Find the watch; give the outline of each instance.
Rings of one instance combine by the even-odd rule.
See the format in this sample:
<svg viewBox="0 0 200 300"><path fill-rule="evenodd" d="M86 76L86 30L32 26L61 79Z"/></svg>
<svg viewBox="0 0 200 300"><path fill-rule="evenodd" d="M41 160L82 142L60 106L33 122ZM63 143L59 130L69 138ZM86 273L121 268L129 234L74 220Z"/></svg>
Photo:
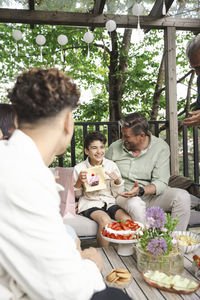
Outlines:
<svg viewBox="0 0 200 300"><path fill-rule="evenodd" d="M143 187L139 187L139 191L138 196L143 196L145 191L144 192L144 188Z"/></svg>

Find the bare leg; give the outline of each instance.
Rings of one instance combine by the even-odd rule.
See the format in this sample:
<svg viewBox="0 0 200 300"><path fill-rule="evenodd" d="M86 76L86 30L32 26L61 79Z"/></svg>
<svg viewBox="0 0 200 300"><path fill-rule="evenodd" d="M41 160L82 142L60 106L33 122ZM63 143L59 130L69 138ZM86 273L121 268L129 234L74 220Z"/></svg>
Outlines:
<svg viewBox="0 0 200 300"><path fill-rule="evenodd" d="M132 219L130 215L125 212L126 211L122 209L118 209L115 214L115 219L118 220L123 220L121 219L125 220L129 220L127 219L131 220Z"/></svg>
<svg viewBox="0 0 200 300"><path fill-rule="evenodd" d="M108 247L109 243L108 241L104 240L101 236L101 232L103 228L106 224L111 223L111 219L107 213L103 211L99 210L92 212L90 215L91 218L98 223L99 227L98 225L97 239L98 245L101 247Z"/></svg>

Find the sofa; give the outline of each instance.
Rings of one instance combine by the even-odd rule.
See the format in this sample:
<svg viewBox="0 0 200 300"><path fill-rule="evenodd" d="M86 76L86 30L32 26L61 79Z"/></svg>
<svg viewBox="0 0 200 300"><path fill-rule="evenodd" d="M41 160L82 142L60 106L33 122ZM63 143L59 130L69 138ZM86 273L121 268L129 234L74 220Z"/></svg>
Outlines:
<svg viewBox="0 0 200 300"><path fill-rule="evenodd" d="M58 184L63 186L64 188L60 193L61 200L60 207L60 212L63 218L64 224L67 224L73 227L81 240L88 239L93 239L96 237L98 226L96 222L81 215L76 214L75 209L75 199L73 185L74 187L73 176L73 168L68 168L56 167L55 170L57 170L59 175L56 180ZM200 211L195 210L194 207L200 205L200 198L194 195L190 194L191 196L192 207L191 210L191 215L188 227L193 227L200 226ZM182 188L188 190L190 193L189 187L193 186L193 183L190 179L180 176L173 177L172 175L169 182L169 186L174 187ZM197 194L198 190L199 189L195 189Z"/></svg>

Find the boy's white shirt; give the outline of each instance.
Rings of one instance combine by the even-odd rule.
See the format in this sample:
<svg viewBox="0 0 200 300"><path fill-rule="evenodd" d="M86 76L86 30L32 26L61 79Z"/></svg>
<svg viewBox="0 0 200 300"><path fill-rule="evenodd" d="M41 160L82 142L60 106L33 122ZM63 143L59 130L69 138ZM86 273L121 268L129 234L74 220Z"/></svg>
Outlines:
<svg viewBox="0 0 200 300"><path fill-rule="evenodd" d="M74 188L76 197L79 198L78 211L79 213L90 208L95 207L103 207L105 203L107 204L107 208L108 208L113 205L116 204L116 198L118 194L118 193L122 193L124 190L124 180L122 180L120 172L116 164L112 161L105 158L103 158L103 160L102 165L107 188L102 190L91 192L86 192L83 187L79 188L80 189ZM92 167L90 163L88 157L86 160L78 164L74 167L74 183L76 183L80 172L87 169ZM114 172L116 173L119 178L120 178L121 182L119 185L115 185L114 180L111 180L109 176L105 173L106 171L109 173Z"/></svg>
<svg viewBox="0 0 200 300"><path fill-rule="evenodd" d="M94 292L103 290L105 287L102 277L95 263L87 259L83 260L80 255L73 240L66 230L59 212L60 198L56 188L56 184L52 172L46 167L36 146L32 139L19 130L16 130L13 134L9 141L0 141L0 168L1 172L0 183L0 265L9 278L7 283L9 287L9 280L15 280L20 291L22 291L27 295L28 299L43 300L53 300L70 299L85 300L90 299Z"/></svg>

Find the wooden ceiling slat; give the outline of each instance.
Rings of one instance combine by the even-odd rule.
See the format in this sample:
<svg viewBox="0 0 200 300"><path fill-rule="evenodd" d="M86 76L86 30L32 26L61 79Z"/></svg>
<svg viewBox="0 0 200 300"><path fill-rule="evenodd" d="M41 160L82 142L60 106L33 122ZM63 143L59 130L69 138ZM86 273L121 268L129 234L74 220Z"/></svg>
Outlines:
<svg viewBox="0 0 200 300"><path fill-rule="evenodd" d="M95 0L93 11L93 14L102 14L103 12L104 7L106 2L106 0Z"/></svg>
<svg viewBox="0 0 200 300"><path fill-rule="evenodd" d="M99 27L104 27L107 20L115 20L118 28L137 28L138 19L136 16L126 15L103 14L99 15L95 15L88 13L72 13L53 11L35 11L15 9L0 9L0 23L12 23L35 24L64 25L73 26L81 26L86 27L90 26ZM169 26L174 26L178 30L199 30L200 26L200 19L193 19L177 18L171 17L157 18L149 16L140 16L140 22L141 28L148 29L163 29Z"/></svg>
<svg viewBox="0 0 200 300"><path fill-rule="evenodd" d="M35 8L35 1L33 0L28 0L29 8L30 10L34 10Z"/></svg>
<svg viewBox="0 0 200 300"><path fill-rule="evenodd" d="M162 16L163 1L159 0L156 0L153 7L152 8L151 12L150 12L149 16L156 17L162 17L163 15ZM167 13L168 11L172 5L174 1L175 0L165 0L166 10Z"/></svg>

